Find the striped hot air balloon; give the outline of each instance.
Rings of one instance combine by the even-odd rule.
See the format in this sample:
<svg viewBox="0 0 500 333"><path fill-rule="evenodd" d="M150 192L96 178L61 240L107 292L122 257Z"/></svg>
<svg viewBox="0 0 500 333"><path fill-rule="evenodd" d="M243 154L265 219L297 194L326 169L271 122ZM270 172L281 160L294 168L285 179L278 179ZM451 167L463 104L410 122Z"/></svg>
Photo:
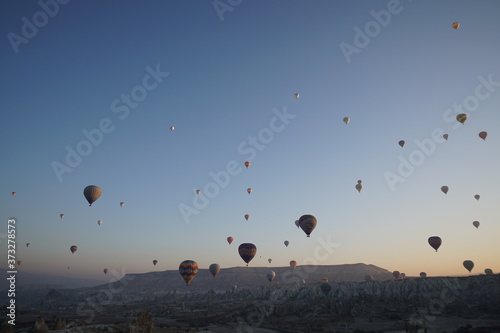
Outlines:
<svg viewBox="0 0 500 333"><path fill-rule="evenodd" d="M256 250L257 250L255 245L251 243L241 243L238 249L238 252L240 256L248 266L248 263L253 259L256 254Z"/></svg>
<svg viewBox="0 0 500 333"><path fill-rule="evenodd" d="M198 265L195 261L191 260L184 260L179 266L179 271L186 283L187 287L195 277L198 271Z"/></svg>

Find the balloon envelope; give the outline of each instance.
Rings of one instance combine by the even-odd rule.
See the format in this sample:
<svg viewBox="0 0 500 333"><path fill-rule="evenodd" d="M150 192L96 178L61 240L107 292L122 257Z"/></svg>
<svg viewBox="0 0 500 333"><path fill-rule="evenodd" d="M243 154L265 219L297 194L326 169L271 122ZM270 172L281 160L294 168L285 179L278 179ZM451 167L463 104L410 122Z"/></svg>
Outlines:
<svg viewBox="0 0 500 333"><path fill-rule="evenodd" d="M90 185L85 188L83 193L89 204L90 207L94 201L95 202L100 196L101 196L102 192L101 188L95 185Z"/></svg>
<svg viewBox="0 0 500 333"><path fill-rule="evenodd" d="M271 270L272 271L268 271L266 275L269 281L271 282L275 278L276 274L275 272Z"/></svg>
<svg viewBox="0 0 500 333"><path fill-rule="evenodd" d="M104 269L103 271L105 275L108 273L108 269Z"/></svg>
<svg viewBox="0 0 500 333"><path fill-rule="evenodd" d="M240 256L248 266L248 263L253 259L256 254L256 250L257 250L255 245L251 243L241 243L238 249L238 252Z"/></svg>
<svg viewBox="0 0 500 333"><path fill-rule="evenodd" d="M349 117L345 117L344 116L343 121L346 125L350 122L350 118Z"/></svg>
<svg viewBox="0 0 500 333"><path fill-rule="evenodd" d="M447 134L443 134L443 138L446 140L448 140L449 135Z"/></svg>
<svg viewBox="0 0 500 333"><path fill-rule="evenodd" d="M248 194L251 194L253 190L251 189L253 188L248 188L247 190Z"/></svg>
<svg viewBox="0 0 500 333"><path fill-rule="evenodd" d="M478 194L474 195L474 198L477 200L481 199L480 198L480 196L481 195Z"/></svg>
<svg viewBox="0 0 500 333"><path fill-rule="evenodd" d="M15 192L10 193L14 196L18 193Z"/></svg>
<svg viewBox="0 0 500 333"><path fill-rule="evenodd" d="M289 242L290 241L286 240L285 239L284 244L287 248L289 244Z"/></svg>
<svg viewBox="0 0 500 333"><path fill-rule="evenodd" d="M311 215L304 215L300 217L299 221L299 225L302 230L306 233L307 237L310 237L310 235L315 228L317 224L317 221L315 217Z"/></svg>
<svg viewBox="0 0 500 333"><path fill-rule="evenodd" d="M460 23L458 22L453 22L452 25L453 30L454 29L458 29L460 27Z"/></svg>
<svg viewBox="0 0 500 333"><path fill-rule="evenodd" d="M245 162L244 163L245 167L248 168L251 166L251 162L247 161Z"/></svg>
<svg viewBox="0 0 500 333"><path fill-rule="evenodd" d="M400 272L399 271L395 271L394 270L393 275L396 279L399 279L400 275Z"/></svg>
<svg viewBox="0 0 500 333"><path fill-rule="evenodd" d="M173 126L171 126L170 129L172 131L176 128Z"/></svg>
<svg viewBox="0 0 500 333"><path fill-rule="evenodd" d="M295 93L294 95L297 100L300 96L299 93Z"/></svg>
<svg viewBox="0 0 500 333"><path fill-rule="evenodd" d="M104 222L102 220L98 220L97 224L98 222L98 225L100 225Z"/></svg>
<svg viewBox="0 0 500 333"><path fill-rule="evenodd" d="M220 265L219 265L215 263L209 266L209 270L210 272L213 276L215 279L215 277L220 271Z"/></svg>
<svg viewBox="0 0 500 333"><path fill-rule="evenodd" d="M227 242L230 244L233 242L234 238L230 236L231 237L227 237Z"/></svg>
<svg viewBox="0 0 500 333"><path fill-rule="evenodd" d="M272 263L272 259L270 257L268 260L269 263Z"/></svg>
<svg viewBox="0 0 500 333"><path fill-rule="evenodd" d="M187 287L195 277L198 271L198 265L195 261L191 260L184 260L179 266L179 271L186 283Z"/></svg>
<svg viewBox="0 0 500 333"><path fill-rule="evenodd" d="M201 192L202 191L198 189L197 191L196 189L196 193L198 196Z"/></svg>
<svg viewBox="0 0 500 333"><path fill-rule="evenodd" d="M483 131L479 133L479 137L484 140L485 140L487 136L487 132Z"/></svg>
<svg viewBox="0 0 500 333"><path fill-rule="evenodd" d="M439 247L441 246L442 242L441 238L437 236L431 236L433 237L429 237L428 242L430 246L436 250L437 253Z"/></svg>
<svg viewBox="0 0 500 333"><path fill-rule="evenodd" d="M289 261L291 262L289 263L291 268L292 268L292 270L297 266L297 262L295 260L291 260L293 261Z"/></svg>
<svg viewBox="0 0 500 333"><path fill-rule="evenodd" d="M456 120L461 123L464 124L467 119L467 115L463 113L456 115Z"/></svg>
<svg viewBox="0 0 500 333"><path fill-rule="evenodd" d="M26 247L29 247L30 245L30 243L26 243Z"/></svg>
<svg viewBox="0 0 500 333"><path fill-rule="evenodd" d="M463 266L470 272L471 272L474 266L474 265L473 261L469 260L465 260L463 263Z"/></svg>
<svg viewBox="0 0 500 333"><path fill-rule="evenodd" d="M244 218L248 221L248 220L250 217L250 215L249 214L245 214Z"/></svg>
<svg viewBox="0 0 500 333"><path fill-rule="evenodd" d="M361 191L363 187L362 182L361 180L358 180L356 186L355 184L356 191L357 189L360 194L360 190Z"/></svg>
<svg viewBox="0 0 500 333"><path fill-rule="evenodd" d="M65 215L64 214L60 214L60 217L61 219L64 218Z"/></svg>
<svg viewBox="0 0 500 333"><path fill-rule="evenodd" d="M446 194L448 193L449 189L449 187L447 186L442 186L441 189L442 192Z"/></svg>
<svg viewBox="0 0 500 333"><path fill-rule="evenodd" d="M153 260L153 263L156 267L156 264L159 262L157 260Z"/></svg>
<svg viewBox="0 0 500 333"><path fill-rule="evenodd" d="M486 270L484 271L486 275L493 275L493 273L492 269L486 268L488 269L484 269Z"/></svg>
<svg viewBox="0 0 500 333"><path fill-rule="evenodd" d="M420 275L421 278L426 278L427 276L426 272L421 272Z"/></svg>
<svg viewBox="0 0 500 333"><path fill-rule="evenodd" d="M479 221L475 221L472 223L474 227L478 228L480 224L480 222Z"/></svg>
<svg viewBox="0 0 500 333"><path fill-rule="evenodd" d="M123 207L124 207L125 203L124 202L120 202L120 206Z"/></svg>
<svg viewBox="0 0 500 333"><path fill-rule="evenodd" d="M403 146L404 148L405 142L404 140L400 140L399 143L399 144L402 148Z"/></svg>
<svg viewBox="0 0 500 333"><path fill-rule="evenodd" d="M78 247L74 245L70 247L70 251L73 253L75 253L77 251Z"/></svg>

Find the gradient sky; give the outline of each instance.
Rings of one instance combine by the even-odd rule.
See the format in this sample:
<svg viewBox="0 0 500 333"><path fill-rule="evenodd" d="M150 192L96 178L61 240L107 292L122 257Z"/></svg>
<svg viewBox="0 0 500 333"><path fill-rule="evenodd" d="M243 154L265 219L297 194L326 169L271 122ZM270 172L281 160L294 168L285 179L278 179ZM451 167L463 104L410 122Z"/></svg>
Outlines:
<svg viewBox="0 0 500 333"><path fill-rule="evenodd" d="M44 15L38 2L5 1L0 12L1 50L0 201L2 253L6 253L7 218L16 217L19 270L107 280L103 268L133 273L177 269L181 260L194 259L203 269L216 262L224 268L245 265L237 253L238 244L252 242L259 248L251 266L287 266L288 262L328 264L367 263L413 275L425 270L429 276L467 274L461 263L469 259L476 263L473 273L483 273L485 267L500 272L499 168L500 164L500 1L480 1L268 1L219 1L226 10L219 15L211 1L72 1L54 6L54 0L44 0L53 15ZM87 147L83 131L94 131L106 120L111 128L78 164L58 177L53 168L55 162L66 165L67 148ZM303 214L315 215L319 223L309 239L293 222ZM89 184L99 185L104 193L90 208L81 192ZM215 184L211 173L220 175L232 161L238 166L222 187ZM185 219L180 209L205 198L203 207ZM436 235L444 240L438 254L428 245L427 238ZM464 126L454 119L460 106L470 115ZM327 257L319 239L335 244ZM357 50L346 57L341 48L347 45ZM389 174L400 177L391 187L386 178ZM354 189L358 178L364 182L361 194ZM285 122L273 118L285 112L290 116ZM485 142L478 137L480 130L489 132ZM146 75L155 70L163 74L155 79ZM39 22L36 33L26 25ZM457 31L450 26L456 20L462 24ZM446 196L440 189L445 184L451 188ZM80 247L74 255L69 250L71 244ZM346 115L352 119L347 126L341 121ZM247 159L253 163L248 170L242 165ZM479 229L472 227L473 220L481 221ZM232 246L225 241L228 236L235 237ZM449 133L448 141L442 140L441 133ZM407 142L401 149L399 139ZM433 141L433 131L440 133Z"/></svg>

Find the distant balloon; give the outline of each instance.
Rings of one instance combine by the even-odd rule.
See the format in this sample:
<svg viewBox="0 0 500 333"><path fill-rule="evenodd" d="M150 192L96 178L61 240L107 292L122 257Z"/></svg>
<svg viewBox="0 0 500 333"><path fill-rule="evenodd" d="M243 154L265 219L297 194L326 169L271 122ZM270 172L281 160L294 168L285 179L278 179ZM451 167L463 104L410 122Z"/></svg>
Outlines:
<svg viewBox="0 0 500 333"><path fill-rule="evenodd" d="M466 114L462 113L456 116L456 120L461 123L464 124L467 119L468 118Z"/></svg>
<svg viewBox="0 0 500 333"><path fill-rule="evenodd" d="M302 278L301 282L304 286L306 283L307 282L303 279Z"/></svg>
<svg viewBox="0 0 500 333"><path fill-rule="evenodd" d="M60 214L60 217L61 219L65 217L65 215L64 214Z"/></svg>
<svg viewBox="0 0 500 333"><path fill-rule="evenodd" d="M300 96L299 93L295 93L294 95L297 100Z"/></svg>
<svg viewBox="0 0 500 333"><path fill-rule="evenodd" d="M460 27L460 23L458 22L453 22L452 25L453 30L454 29L458 29Z"/></svg>
<svg viewBox="0 0 500 333"><path fill-rule="evenodd" d="M26 243L26 247L29 247L30 245L30 243Z"/></svg>
<svg viewBox="0 0 500 333"><path fill-rule="evenodd" d="M320 288L325 295L326 295L330 292L332 288L330 284L327 282L323 282L322 284L321 282Z"/></svg>
<svg viewBox="0 0 500 333"><path fill-rule="evenodd" d="M104 222L102 220L98 220L97 224L98 222L98 225L100 225Z"/></svg>
<svg viewBox="0 0 500 333"><path fill-rule="evenodd" d="M401 280L402 278L403 280L406 276L405 273L400 273Z"/></svg>
<svg viewBox="0 0 500 333"><path fill-rule="evenodd" d="M201 192L202 191L198 189L197 191L196 189L196 193L198 196Z"/></svg>
<svg viewBox="0 0 500 333"><path fill-rule="evenodd" d="M124 202L120 202L120 206L123 207L124 207L125 203Z"/></svg>
<svg viewBox="0 0 500 333"><path fill-rule="evenodd" d="M361 180L358 180L356 186L355 184L356 191L357 189L360 194L360 190L361 191L363 187L362 182Z"/></svg>
<svg viewBox="0 0 500 333"><path fill-rule="evenodd" d="M441 190L444 194L447 194L449 190L449 187L447 186L443 186L442 185Z"/></svg>
<svg viewBox="0 0 500 333"><path fill-rule="evenodd" d="M244 163L244 164L246 168L249 168L251 166L251 162L247 161Z"/></svg>
<svg viewBox="0 0 500 333"><path fill-rule="evenodd" d="M158 260L154 260L152 261L154 265L155 266L156 266L158 262Z"/></svg>
<svg viewBox="0 0 500 333"><path fill-rule="evenodd" d="M20 259L19 261L17 261L18 266L19 266L23 263Z"/></svg>
<svg viewBox="0 0 500 333"><path fill-rule="evenodd" d="M437 253L439 247L441 246L442 242L441 238L437 236L431 236L433 237L429 237L428 242L430 246L436 250Z"/></svg>
<svg viewBox="0 0 500 333"><path fill-rule="evenodd" d="M231 237L227 237L227 241L229 244L229 245L233 242L234 238L230 236Z"/></svg>
<svg viewBox="0 0 500 333"><path fill-rule="evenodd" d="M245 214L244 217L247 221L249 220L250 216L249 214Z"/></svg>
<svg viewBox="0 0 500 333"><path fill-rule="evenodd" d="M300 228L299 220L297 220L296 219L295 224L297 227L298 228Z"/></svg>
<svg viewBox="0 0 500 333"><path fill-rule="evenodd" d="M179 266L179 271L186 283L187 287L195 277L198 271L198 265L195 261L191 260L184 260Z"/></svg>
<svg viewBox="0 0 500 333"><path fill-rule="evenodd" d="M292 268L292 270L297 266L297 262L295 260L291 260L293 261L289 261L291 262L289 263L291 268Z"/></svg>
<svg viewBox="0 0 500 333"><path fill-rule="evenodd" d="M290 241L286 240L285 239L284 244L287 248L289 244L289 242Z"/></svg>
<svg viewBox="0 0 500 333"><path fill-rule="evenodd" d="M472 223L474 227L478 228L480 224L480 222L479 221L475 221Z"/></svg>
<svg viewBox="0 0 500 333"><path fill-rule="evenodd" d="M174 131L175 127L173 126L171 126L170 129L172 131Z"/></svg>
<svg viewBox="0 0 500 333"><path fill-rule="evenodd" d="M18 193L16 192L15 192L10 193L14 196Z"/></svg>
<svg viewBox="0 0 500 333"><path fill-rule="evenodd" d="M266 276L271 283L272 281L276 277L276 273L275 272L271 270L272 271L268 271L266 275Z"/></svg>
<svg viewBox="0 0 500 333"><path fill-rule="evenodd" d="M421 272L420 275L421 278L426 278L427 276L426 272Z"/></svg>
<svg viewBox="0 0 500 333"><path fill-rule="evenodd" d="M209 266L209 270L210 272L213 276L215 279L215 277L220 271L220 265L219 265L215 263Z"/></svg>
<svg viewBox="0 0 500 333"><path fill-rule="evenodd" d="M272 259L270 257L268 260L269 263L272 263Z"/></svg>
<svg viewBox="0 0 500 333"><path fill-rule="evenodd" d="M365 277L365 281L368 282L374 281L373 280L373 276L371 275L366 275Z"/></svg>
<svg viewBox="0 0 500 333"><path fill-rule="evenodd" d="M487 136L487 132L483 131L479 133L479 137L484 140L485 140Z"/></svg>
<svg viewBox="0 0 500 333"><path fill-rule="evenodd" d="M470 272L471 272L474 266L474 265L473 261L469 260L465 260L463 263L463 266Z"/></svg>
<svg viewBox="0 0 500 333"><path fill-rule="evenodd" d="M248 195L249 194L251 194L253 190L251 189L253 188L247 188Z"/></svg>
<svg viewBox="0 0 500 333"><path fill-rule="evenodd" d="M240 256L248 266L248 263L253 259L255 255L257 250L255 245L251 243L241 243L238 249L238 252Z"/></svg>
<svg viewBox="0 0 500 333"><path fill-rule="evenodd" d="M234 292L237 288L238 288L236 284L235 285L234 284L232 288Z"/></svg>
<svg viewBox="0 0 500 333"><path fill-rule="evenodd" d="M484 270L485 274L488 275L493 275L493 273L492 269L487 268L487 269Z"/></svg>
<svg viewBox="0 0 500 333"><path fill-rule="evenodd" d="M315 228L317 224L317 221L315 217L311 215L304 215L300 217L299 222L300 228L306 233L307 237L310 237L310 235Z"/></svg>
<svg viewBox="0 0 500 333"><path fill-rule="evenodd" d="M343 121L346 125L350 122L350 118L349 117L345 117L344 116Z"/></svg>
<svg viewBox="0 0 500 333"><path fill-rule="evenodd" d="M405 142L404 140L400 140L399 143L399 144L402 148L403 146L404 148Z"/></svg>
<svg viewBox="0 0 500 333"><path fill-rule="evenodd" d="M104 269L103 271L105 275L108 273L108 269Z"/></svg>
<svg viewBox="0 0 500 333"><path fill-rule="evenodd" d="M396 279L399 279L400 275L400 272L399 271L395 271L394 270L393 275Z"/></svg>
<svg viewBox="0 0 500 333"><path fill-rule="evenodd" d="M77 251L78 247L74 245L70 247L70 251L73 253L75 253Z"/></svg>
<svg viewBox="0 0 500 333"><path fill-rule="evenodd" d="M448 140L449 135L447 134L443 134L443 138L446 140Z"/></svg>
<svg viewBox="0 0 500 333"><path fill-rule="evenodd" d="M329 282L328 278L325 277L321 279L321 282L324 283L328 283Z"/></svg>
<svg viewBox="0 0 500 333"><path fill-rule="evenodd" d="M100 196L101 196L102 192L101 188L97 186L93 185L90 185L85 188L83 193L89 204L90 207L94 201L95 202Z"/></svg>

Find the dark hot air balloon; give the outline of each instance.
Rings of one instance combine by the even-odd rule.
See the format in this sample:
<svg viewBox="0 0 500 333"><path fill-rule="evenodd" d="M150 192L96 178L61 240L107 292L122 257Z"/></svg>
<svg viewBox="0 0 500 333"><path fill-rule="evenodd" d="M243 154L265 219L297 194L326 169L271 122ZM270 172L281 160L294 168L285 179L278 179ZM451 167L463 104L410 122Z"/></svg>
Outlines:
<svg viewBox="0 0 500 333"><path fill-rule="evenodd" d="M317 224L317 221L315 217L311 215L304 215L300 217L299 221L299 225L302 230L306 233L307 237L310 237L310 235L315 228Z"/></svg>
<svg viewBox="0 0 500 333"><path fill-rule="evenodd" d="M436 250L437 253L439 247L441 246L442 242L441 238L437 236L431 236L433 237L429 237L428 242L430 246Z"/></svg>
<svg viewBox="0 0 500 333"><path fill-rule="evenodd" d="M102 192L101 188L95 185L90 185L86 187L85 186L84 193L83 191L85 197L89 203L89 206L91 206L93 202L94 202L101 196Z"/></svg>
<svg viewBox="0 0 500 333"><path fill-rule="evenodd" d="M215 277L220 271L220 265L219 265L215 263L214 263L209 266L209 270L210 272L213 276L215 279Z"/></svg>
<svg viewBox="0 0 500 333"><path fill-rule="evenodd" d="M240 256L248 266L248 263L253 259L256 254L256 250L257 250L255 245L251 243L243 243L238 247L238 252Z"/></svg>

